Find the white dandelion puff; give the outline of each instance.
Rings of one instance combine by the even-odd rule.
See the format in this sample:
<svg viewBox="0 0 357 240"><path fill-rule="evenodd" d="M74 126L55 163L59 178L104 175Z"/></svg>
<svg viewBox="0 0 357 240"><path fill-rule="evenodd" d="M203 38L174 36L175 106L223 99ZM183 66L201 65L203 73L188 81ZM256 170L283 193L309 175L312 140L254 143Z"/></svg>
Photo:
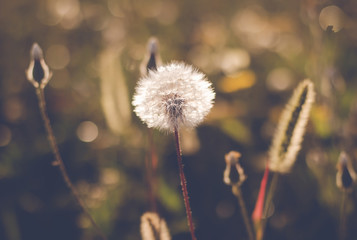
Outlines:
<svg viewBox="0 0 357 240"><path fill-rule="evenodd" d="M149 128L157 128L161 130L171 130L178 129L183 126L191 128L197 126L209 112L213 105L215 94L211 86L211 83L207 81L206 76L191 66L178 62L174 62L165 66L161 66L155 71L151 71L139 80L133 100L134 110L138 117L147 124Z"/></svg>
<svg viewBox="0 0 357 240"><path fill-rule="evenodd" d="M288 173L295 162L297 154L300 150L303 137L311 108L315 98L314 85L309 79L303 81L299 84L285 108L280 118L277 129L274 136L272 145L269 154L270 155L269 166L270 170L281 173Z"/></svg>

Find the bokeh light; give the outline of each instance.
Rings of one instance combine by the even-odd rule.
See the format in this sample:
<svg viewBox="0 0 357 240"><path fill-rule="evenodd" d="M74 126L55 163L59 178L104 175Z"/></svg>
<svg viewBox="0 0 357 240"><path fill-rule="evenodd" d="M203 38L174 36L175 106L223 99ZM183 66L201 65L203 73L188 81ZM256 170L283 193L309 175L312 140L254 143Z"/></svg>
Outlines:
<svg viewBox="0 0 357 240"><path fill-rule="evenodd" d="M285 68L276 68L271 71L270 72L267 77L266 82L268 89L272 91L282 91L286 90L291 89L295 81L292 73L289 69Z"/></svg>
<svg viewBox="0 0 357 240"><path fill-rule="evenodd" d="M250 63L250 56L248 52L246 50L242 49L226 49L222 51L221 56L216 58L217 63L218 63L225 74L231 74L237 71L248 67Z"/></svg>
<svg viewBox="0 0 357 240"><path fill-rule="evenodd" d="M4 147L8 145L11 142L12 136L11 130L5 125L1 125L0 123L0 147Z"/></svg>
<svg viewBox="0 0 357 240"><path fill-rule="evenodd" d="M58 69L62 69L66 67L69 64L70 60L70 55L69 51L67 47L63 45L51 45L47 50L45 55L46 57L47 62L50 68L58 70Z"/></svg>
<svg viewBox="0 0 357 240"><path fill-rule="evenodd" d="M338 7L334 5L333 5L325 7L321 11L319 17L319 22L322 29L326 31L327 27L331 26L333 31L335 32L339 32L344 26L345 16L342 10Z"/></svg>
<svg viewBox="0 0 357 240"><path fill-rule="evenodd" d="M235 208L235 203L232 202L227 200L223 200L218 203L216 207L216 213L218 217L223 219L231 217L234 213L235 215L236 206Z"/></svg>
<svg viewBox="0 0 357 240"><path fill-rule="evenodd" d="M19 97L12 97L7 99L6 99L3 104L3 112L6 118L9 122L15 122L19 120L23 117L24 111L23 104Z"/></svg>
<svg viewBox="0 0 357 240"><path fill-rule="evenodd" d="M85 121L81 123L80 124L77 129L77 135L80 140L84 142L93 142L98 136L98 132L99 134L98 128L96 124L90 121Z"/></svg>

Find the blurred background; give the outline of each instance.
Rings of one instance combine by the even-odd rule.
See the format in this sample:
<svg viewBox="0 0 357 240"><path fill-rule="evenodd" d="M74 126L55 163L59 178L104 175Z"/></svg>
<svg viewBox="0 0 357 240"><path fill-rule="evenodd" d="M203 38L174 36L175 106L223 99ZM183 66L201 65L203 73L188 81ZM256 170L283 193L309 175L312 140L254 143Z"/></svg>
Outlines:
<svg viewBox="0 0 357 240"><path fill-rule="evenodd" d="M335 1L319 0L286 1L280 0L206 1L142 0L16 0L0 1L0 240L97 239L95 232L67 188L57 168L51 165L53 159L39 110L35 90L24 76L30 60L29 52L32 44L37 41L43 49L46 61L54 75L45 90L48 111L64 162L72 179L97 222L109 239L140 240L140 216L151 209L145 163L150 147L147 128L132 112L131 100L145 54L148 39L155 35L159 41L162 61L181 60L194 65L206 74L216 90L215 105L205 122L196 129L182 132L183 158L198 239L213 240L248 239L237 202L229 187L223 184L224 154L231 150L242 152L241 162L248 177L242 188L249 214L253 211L271 140L281 111L299 82L308 77L315 83L317 95L301 151L292 172L281 177L275 199L275 212L267 224L266 239L337 239L342 191L336 187L336 164L340 151L347 150L356 166L357 114L357 2L352 0ZM153 130L153 136L158 158L158 172L155 186L158 212L167 222L173 240L190 239L181 192L173 135ZM348 239L356 239L357 229L356 193L352 192L347 200Z"/></svg>

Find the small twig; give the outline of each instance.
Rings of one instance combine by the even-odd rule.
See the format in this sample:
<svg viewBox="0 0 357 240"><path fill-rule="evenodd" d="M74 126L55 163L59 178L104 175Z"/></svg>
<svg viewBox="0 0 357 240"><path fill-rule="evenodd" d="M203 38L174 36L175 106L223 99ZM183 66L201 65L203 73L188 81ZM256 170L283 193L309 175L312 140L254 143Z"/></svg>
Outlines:
<svg viewBox="0 0 357 240"><path fill-rule="evenodd" d="M343 240L346 239L346 233L347 225L346 227L347 221L346 208L347 194L346 190L344 190L342 195L342 199L340 213L340 217L339 234L339 240Z"/></svg>
<svg viewBox="0 0 357 240"><path fill-rule="evenodd" d="M246 229L248 234L249 240L254 240L254 232L250 221L249 218L246 207L241 191L240 186L237 184L236 184L232 186L232 191L237 198L241 211Z"/></svg>
<svg viewBox="0 0 357 240"><path fill-rule="evenodd" d="M195 234L194 231L194 226L192 216L192 214L189 201L188 193L187 189L186 180L183 169L182 156L180 144L179 135L177 128L175 127L174 131L176 146L177 159L178 161L179 172L181 183L183 196L185 205L187 218L189 227L190 228L191 236L192 240L196 240Z"/></svg>
<svg viewBox="0 0 357 240"><path fill-rule="evenodd" d="M48 137L49 142L56 160L53 163L54 166L58 166L65 182L68 187L71 191L76 200L89 220L103 240L107 240L105 236L92 217L80 196L78 192L71 181L68 175L64 164L59 152L58 146L56 142L56 139L54 135L46 109L46 103L44 95L44 89L41 87L37 87L36 92L37 96L42 119L43 119Z"/></svg>

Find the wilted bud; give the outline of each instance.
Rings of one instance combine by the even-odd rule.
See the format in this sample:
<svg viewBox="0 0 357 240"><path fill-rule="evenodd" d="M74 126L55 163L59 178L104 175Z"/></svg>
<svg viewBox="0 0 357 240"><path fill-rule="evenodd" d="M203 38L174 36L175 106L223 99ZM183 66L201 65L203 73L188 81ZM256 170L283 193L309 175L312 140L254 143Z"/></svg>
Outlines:
<svg viewBox="0 0 357 240"><path fill-rule="evenodd" d="M354 170L350 159L347 154L344 151L340 154L338 162L336 166L337 170L336 181L337 186L341 189L346 190L352 190L353 185L356 181L356 174Z"/></svg>
<svg viewBox="0 0 357 240"><path fill-rule="evenodd" d="M141 65L140 69L143 76L147 74L150 70L157 70L157 69L161 64L161 60L159 54L159 44L157 39L158 38L152 37L148 40L147 48L147 52Z"/></svg>
<svg viewBox="0 0 357 240"><path fill-rule="evenodd" d="M44 88L48 82L52 75L47 65L44 60L43 56L43 52L39 45L35 42L32 46L30 53L31 57L30 63L28 68L26 72L28 80L33 84L35 88Z"/></svg>
<svg viewBox="0 0 357 240"><path fill-rule="evenodd" d="M246 176L244 173L244 171L239 162L239 158L241 157L241 153L234 151L230 151L229 153L225 155L226 167L224 173L224 183L228 185L233 185L238 184L239 186L246 180Z"/></svg>
<svg viewBox="0 0 357 240"><path fill-rule="evenodd" d="M141 217L141 232L142 240L170 240L171 238L170 234L165 221L158 216L158 214L151 212L145 212Z"/></svg>

